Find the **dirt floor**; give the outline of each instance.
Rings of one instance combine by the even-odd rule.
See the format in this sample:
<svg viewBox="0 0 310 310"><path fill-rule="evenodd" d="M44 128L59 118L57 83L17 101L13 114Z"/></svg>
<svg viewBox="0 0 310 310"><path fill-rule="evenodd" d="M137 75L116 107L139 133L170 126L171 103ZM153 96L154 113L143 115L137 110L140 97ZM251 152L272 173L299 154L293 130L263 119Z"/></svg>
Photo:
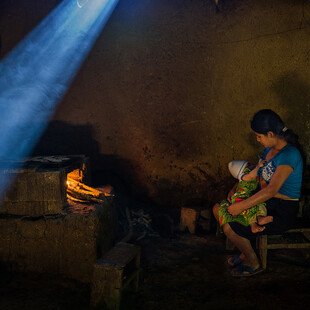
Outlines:
<svg viewBox="0 0 310 310"><path fill-rule="evenodd" d="M183 234L173 238L151 237L141 239L137 244L141 245L142 251L140 288L137 293L128 292L124 294L121 309L168 309L249 309L304 309L310 305L310 258L309 251L271 251L268 260L268 270L251 278L233 278L229 273L225 265L225 260L228 253L225 249L225 243L222 238L210 235L200 237ZM90 292L89 286L50 275L20 274L6 272L2 270L0 281L0 309L88 309Z"/></svg>

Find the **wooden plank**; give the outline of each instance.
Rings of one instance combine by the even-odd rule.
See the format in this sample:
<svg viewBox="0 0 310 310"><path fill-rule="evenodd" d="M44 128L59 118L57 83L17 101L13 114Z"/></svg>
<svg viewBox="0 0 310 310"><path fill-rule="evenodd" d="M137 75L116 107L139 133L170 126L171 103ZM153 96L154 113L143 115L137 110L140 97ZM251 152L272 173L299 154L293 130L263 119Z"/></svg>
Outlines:
<svg viewBox="0 0 310 310"><path fill-rule="evenodd" d="M310 234L310 228L298 228L294 229L291 229L284 233L293 233L300 232L300 233L309 232Z"/></svg>
<svg viewBox="0 0 310 310"><path fill-rule="evenodd" d="M268 251L270 249L303 249L310 248L310 243L281 243L277 244L268 244L267 247Z"/></svg>
<svg viewBox="0 0 310 310"><path fill-rule="evenodd" d="M268 252L267 247L267 235L263 235L258 237L258 244L260 257L263 269L266 269L267 263L267 256Z"/></svg>

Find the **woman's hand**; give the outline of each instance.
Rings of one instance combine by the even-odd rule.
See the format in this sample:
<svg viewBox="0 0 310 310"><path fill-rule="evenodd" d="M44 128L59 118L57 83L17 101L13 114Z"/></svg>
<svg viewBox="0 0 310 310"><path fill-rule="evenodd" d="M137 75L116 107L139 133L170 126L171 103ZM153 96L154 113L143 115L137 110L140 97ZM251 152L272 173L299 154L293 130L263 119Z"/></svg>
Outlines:
<svg viewBox="0 0 310 310"><path fill-rule="evenodd" d="M256 167L259 168L263 167L266 163L267 161L260 158L258 163Z"/></svg>
<svg viewBox="0 0 310 310"><path fill-rule="evenodd" d="M232 216L236 216L240 214L244 211L244 207L243 209L242 204L241 202L236 202L238 203L235 203L231 205L227 208L228 214L229 212Z"/></svg>

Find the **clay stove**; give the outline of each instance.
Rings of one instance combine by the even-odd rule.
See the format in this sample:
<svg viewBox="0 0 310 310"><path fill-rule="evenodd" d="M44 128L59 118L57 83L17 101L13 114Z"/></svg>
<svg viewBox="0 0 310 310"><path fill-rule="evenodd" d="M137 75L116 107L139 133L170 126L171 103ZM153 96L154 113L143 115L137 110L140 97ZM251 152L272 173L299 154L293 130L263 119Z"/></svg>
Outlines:
<svg viewBox="0 0 310 310"><path fill-rule="evenodd" d="M89 180L89 170L88 159L84 156L76 155L72 156L62 156L40 157L31 158L22 163L18 169L12 169L8 163L0 162L0 169L1 177L9 177L14 179L0 206L0 262L12 270L21 271L60 274L84 282L91 282L94 265L98 259L113 246L117 222L113 205L113 198L102 191L86 185Z"/></svg>
<svg viewBox="0 0 310 310"><path fill-rule="evenodd" d="M19 168L8 168L10 163L4 162L0 162L0 173L9 178L14 180L9 190L5 195L0 213L5 214L29 216L38 216L63 213L67 207L77 207L79 203L104 203L108 194L86 185L90 181L89 170L89 163L88 158L82 155L73 155L69 156L58 156L36 157L30 158L23 162L18 164Z"/></svg>

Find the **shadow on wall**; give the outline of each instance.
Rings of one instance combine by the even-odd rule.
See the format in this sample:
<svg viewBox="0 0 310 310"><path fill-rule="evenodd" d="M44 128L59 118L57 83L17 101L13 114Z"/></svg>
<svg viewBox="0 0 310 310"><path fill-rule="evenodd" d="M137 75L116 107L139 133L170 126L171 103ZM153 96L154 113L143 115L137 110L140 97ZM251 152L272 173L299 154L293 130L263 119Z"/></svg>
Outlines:
<svg viewBox="0 0 310 310"><path fill-rule="evenodd" d="M60 121L52 121L49 125L33 151L32 156L65 155L73 155L82 154L88 156L90 159L92 182L93 187L106 184L111 184L117 191L129 196L136 194L147 196L146 189L139 183L137 178L134 174L134 165L136 164L115 155L107 155L99 153L99 147L98 143L94 138L94 132L91 124L81 125L75 125Z"/></svg>
<svg viewBox="0 0 310 310"><path fill-rule="evenodd" d="M100 186L106 184L112 185L117 193L127 198L130 205L133 200L135 204L143 203L152 204L156 202L160 204L172 206L179 206L183 203L198 206L204 206L214 200L214 195L218 200L224 190L224 182L220 184L212 179L208 188L206 186L197 175L192 175L192 186L186 186L181 182L165 179L153 180L152 186L158 189L157 196L151 195L150 190L140 179L137 170L138 164L123 158L117 155L107 155L100 153L98 141L94 139L94 132L93 128L90 124L80 125L75 125L61 121L53 121L49 125L33 151L31 156L68 155L84 154L90 158L92 186ZM205 193L204 197L200 197L199 193Z"/></svg>
<svg viewBox="0 0 310 310"><path fill-rule="evenodd" d="M286 118L288 126L292 126L292 129L299 135L308 159L309 161L310 155L310 145L309 143L310 137L310 85L306 81L302 80L298 74L294 72L289 72L282 76L273 83L270 90L274 90L280 99L281 105L285 106L286 110L288 111L288 115Z"/></svg>

